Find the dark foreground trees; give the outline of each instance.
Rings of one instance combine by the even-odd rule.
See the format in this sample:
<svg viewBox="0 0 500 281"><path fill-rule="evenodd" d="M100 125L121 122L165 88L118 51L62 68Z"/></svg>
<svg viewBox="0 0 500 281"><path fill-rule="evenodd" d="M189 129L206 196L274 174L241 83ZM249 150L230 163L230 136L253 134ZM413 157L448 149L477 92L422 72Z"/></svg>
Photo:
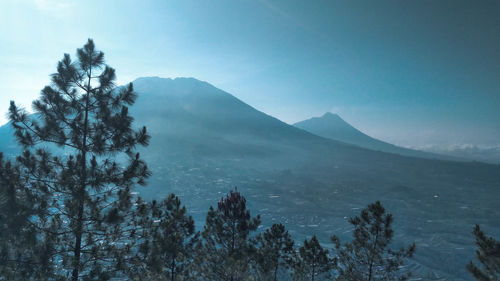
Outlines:
<svg viewBox="0 0 500 281"><path fill-rule="evenodd" d="M493 237L488 237L481 229L479 225L476 225L473 231L473 236L474 234L476 240L476 244L478 248L476 252L476 258L480 263L480 267L471 261L467 266L467 270L471 273L476 280L481 281L496 281L500 280L500 242L496 241Z"/></svg>
<svg viewBox="0 0 500 281"><path fill-rule="evenodd" d="M249 238L252 232L256 231L260 223L260 216L252 218L249 211L246 206L246 199L235 189L219 202L216 209L210 206L202 234L203 240L197 247L196 269L194 269L203 280L237 281L246 280L253 274L250 266L255 256L256 251Z"/></svg>
<svg viewBox="0 0 500 281"><path fill-rule="evenodd" d="M36 227L31 223L30 218L37 215L40 210L46 207L41 205L39 199L35 197L24 187L19 168L14 162L4 160L1 152L0 154L0 280L44 280L53 275L55 267L54 260L50 254L54 251L53 237L51 233L38 233Z"/></svg>
<svg viewBox="0 0 500 281"><path fill-rule="evenodd" d="M33 102L34 114L30 115L11 102L9 116L18 141L26 149L17 160L21 170L24 188L44 207L31 222L41 236L51 236L54 248L47 253L58 265L53 278L68 280L107 280L117 271L122 270L128 250L126 237L131 229L127 225L132 206L131 188L136 184L144 184L149 172L146 165L134 151L136 146L148 144L149 137L145 127L135 132L132 127L133 118L128 114L128 106L132 106L136 98L132 85L117 89L114 84L115 70L104 63L104 54L96 49L93 41L89 39L83 48L77 50L78 59L73 62L67 53L57 65L57 72L51 76L53 82L41 91L41 97Z"/></svg>
<svg viewBox="0 0 500 281"><path fill-rule="evenodd" d="M338 258L338 269L339 275L338 280L407 280L411 273L407 271L400 270L407 258L412 257L415 250L415 244L411 244L406 248L395 250L390 249L389 246L393 238L394 234L392 227L393 219L391 214L386 213L385 209L379 201L377 201L361 211L361 215L350 219L350 222L354 227L353 235L355 239L341 247L337 237L332 237L333 242L337 244L339 249Z"/></svg>
<svg viewBox="0 0 500 281"><path fill-rule="evenodd" d="M324 280L330 278L330 271L333 267L334 264L331 261L329 257L328 250L323 249L315 235L309 240L305 239L303 246L298 249L298 258L294 268L294 280L308 280L312 281L319 280Z"/></svg>
<svg viewBox="0 0 500 281"><path fill-rule="evenodd" d="M188 280L190 277L190 266L192 266L194 256L194 247L199 238L199 233L195 232L195 226L192 217L187 215L186 207L182 206L179 198L172 193L168 198L158 203L154 201L150 203L143 203L137 208L135 220L136 222L136 232L134 238L137 240L133 253L127 275L134 280L168 280L172 281L179 280Z"/></svg>
<svg viewBox="0 0 500 281"><path fill-rule="evenodd" d="M294 243L291 236L282 224L273 224L271 228L267 229L262 233L257 236L254 242L257 248L255 264L256 266L256 275L258 275L260 280L277 281L279 276L286 276L289 270L294 266L294 262L296 258Z"/></svg>
<svg viewBox="0 0 500 281"><path fill-rule="evenodd" d="M179 199L174 195L159 203L155 201L148 203L139 198L134 201L133 216L128 218L129 223L125 224L129 236L118 249L109 256L102 256L114 266L120 266L105 274L80 276L78 280L108 280L114 278L118 280L142 280L146 281L161 280L177 281L182 280L293 280L367 280L367 265L365 257L370 257L377 245L359 242L356 237L353 242L331 249L322 246L316 236L305 240L301 247L296 248L292 239L283 225L276 224L258 234L255 233L260 221L258 217L252 218L246 207L246 200L238 191L231 191L229 195L221 199L216 210L211 207L207 215L207 223L201 236L194 230L194 221L187 214ZM44 240L28 240L37 236L14 236L2 230L2 242L8 241L22 251L28 248L35 250L25 252L25 256L11 253L8 265L4 258L0 267L0 280L66 280L58 270L61 262L56 259L43 260L47 255L43 254L43 250L54 251L62 247L60 239L54 239L51 244ZM373 263L374 273L370 280L391 280L390 276L394 276L399 268L381 267L379 261ZM95 272L104 268L96 262L83 266L81 272ZM25 231L32 230L21 211L19 219ZM12 167L3 163L0 172L0 180L5 179L5 171L11 171ZM1 243L2 257L7 246ZM25 245L20 245L17 241L32 241ZM356 252L347 246L356 244ZM33 263L33 267L26 267L24 262ZM12 229L17 235L23 232ZM37 265L40 260L44 262L43 266ZM17 210L22 210L26 207L18 206ZM30 213L37 210L28 208ZM20 186L17 182L12 186ZM346 272L349 265L351 270Z"/></svg>

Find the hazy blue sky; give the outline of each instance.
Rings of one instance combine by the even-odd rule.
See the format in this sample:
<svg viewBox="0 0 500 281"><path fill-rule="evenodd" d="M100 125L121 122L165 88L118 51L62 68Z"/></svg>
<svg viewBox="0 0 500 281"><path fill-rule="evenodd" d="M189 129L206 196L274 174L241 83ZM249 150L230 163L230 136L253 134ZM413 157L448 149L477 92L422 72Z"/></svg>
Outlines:
<svg viewBox="0 0 500 281"><path fill-rule="evenodd" d="M494 145L500 142L500 1L401 1L337 1L205 0L119 1L7 0L0 3L0 124L6 121L3 115L11 98L27 107L49 81L49 74L54 72L56 64L65 52L72 54L90 37L105 54L109 64L117 69L118 83L124 83L141 76L179 77L186 76L198 78L229 92L258 109L289 123L322 114L327 111L337 112L349 122L370 135L402 145L451 144L473 144Z"/></svg>

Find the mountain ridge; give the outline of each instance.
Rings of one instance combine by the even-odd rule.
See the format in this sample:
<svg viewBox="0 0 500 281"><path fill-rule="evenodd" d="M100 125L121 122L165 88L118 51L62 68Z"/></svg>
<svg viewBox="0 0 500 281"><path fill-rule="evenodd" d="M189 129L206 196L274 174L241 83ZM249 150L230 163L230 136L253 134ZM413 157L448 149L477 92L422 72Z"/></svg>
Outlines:
<svg viewBox="0 0 500 281"><path fill-rule="evenodd" d="M334 140L340 141L365 148L373 150L397 154L405 156L444 160L459 161L467 161L457 157L442 155L423 151L400 147L374 138L365 134L348 123L337 114L329 112L327 112L320 117L314 117L292 124L294 126L319 136Z"/></svg>

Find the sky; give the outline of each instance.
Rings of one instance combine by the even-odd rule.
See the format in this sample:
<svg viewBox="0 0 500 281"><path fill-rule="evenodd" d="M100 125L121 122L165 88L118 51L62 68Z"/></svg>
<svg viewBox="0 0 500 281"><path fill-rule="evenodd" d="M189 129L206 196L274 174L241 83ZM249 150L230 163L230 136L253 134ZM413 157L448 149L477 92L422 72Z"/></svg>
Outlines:
<svg viewBox="0 0 500 281"><path fill-rule="evenodd" d="M50 82L49 74L55 72L57 62L66 53L73 55L89 38L93 38L98 48L104 51L107 63L117 70L118 84L124 84L142 76L179 77L193 77L210 83L234 95L248 104L289 124L328 112L337 113L352 125L371 136L403 146L500 145L500 1L421 0L417 1L393 0L312 1L278 0L186 0L136 1L2 0L0 6L0 123L4 123L10 99L29 108L31 101L37 98L41 89Z"/></svg>

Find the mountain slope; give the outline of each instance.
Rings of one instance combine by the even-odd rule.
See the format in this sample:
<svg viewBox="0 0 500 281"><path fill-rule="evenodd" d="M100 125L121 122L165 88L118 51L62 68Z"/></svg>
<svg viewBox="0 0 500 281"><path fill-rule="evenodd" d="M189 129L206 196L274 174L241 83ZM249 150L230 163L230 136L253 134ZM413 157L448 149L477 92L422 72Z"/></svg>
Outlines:
<svg viewBox="0 0 500 281"><path fill-rule="evenodd" d="M14 131L12 127L11 128L10 123L8 123L0 127L0 152L2 152L7 155L13 155L21 151L19 149L15 142Z"/></svg>
<svg viewBox="0 0 500 281"><path fill-rule="evenodd" d="M315 117L292 124L296 127L317 135L334 140L336 140L374 150L398 154L406 156L419 157L432 159L453 160L459 160L459 158L454 158L450 156L441 155L415 150L403 148L378 140L367 135L358 130L342 119L339 115L328 112L320 117Z"/></svg>
<svg viewBox="0 0 500 281"><path fill-rule="evenodd" d="M253 140L265 141L286 143L317 139L313 135L307 134L272 117L258 111L229 94L216 88L209 84L190 78L164 79L163 78L139 78L133 82L136 91L141 93L141 97L132 109L139 119L151 128L152 133L161 135L166 134L170 136L179 135L184 139L186 135L202 135L206 138L215 138L222 141L231 141L238 146L242 141L245 145L254 144ZM254 138L246 139L250 135Z"/></svg>
<svg viewBox="0 0 500 281"><path fill-rule="evenodd" d="M350 238L351 227L346 218L357 215L360 208L379 199L395 217L396 243L417 242L418 249L412 269L427 276L436 275L454 280L469 280L463 265L473 256L473 243L470 232L474 222L484 225L492 235L500 234L500 211L496 205L500 195L500 166L477 163L464 163L408 157L395 154L371 150L318 136L280 121L253 108L227 93L207 83L190 78L167 79L150 77L134 80L134 86L139 96L136 103L130 110L137 126L146 125L152 137L150 146L140 151L153 172L148 186L137 190L143 197L159 199L174 191L184 202L200 227L203 223L208 207L215 204L227 191L235 186L246 196L252 213L260 213L266 227L275 222L284 223L297 241L316 233L322 242L328 243L330 236L335 233L345 240ZM0 145L7 136L1 134Z"/></svg>

